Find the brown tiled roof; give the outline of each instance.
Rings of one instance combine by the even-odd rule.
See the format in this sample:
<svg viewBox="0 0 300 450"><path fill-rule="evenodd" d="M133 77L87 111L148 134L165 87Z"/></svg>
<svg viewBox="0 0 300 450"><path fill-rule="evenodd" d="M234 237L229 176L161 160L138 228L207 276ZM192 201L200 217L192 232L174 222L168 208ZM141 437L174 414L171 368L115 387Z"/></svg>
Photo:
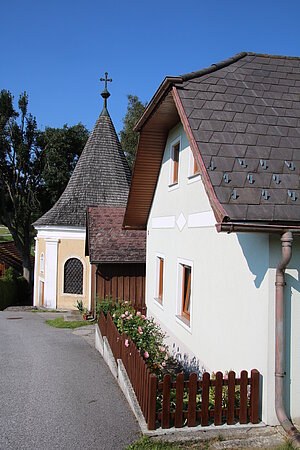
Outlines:
<svg viewBox="0 0 300 450"><path fill-rule="evenodd" d="M223 207L229 220L300 222L300 188L299 184L300 164L300 58L281 57L251 54L243 54L240 58L211 72L189 74L182 77L185 81L176 88L190 127L216 196Z"/></svg>
<svg viewBox="0 0 300 450"><path fill-rule="evenodd" d="M140 231L126 230L122 229L122 225L125 209L124 207L89 207L87 211L87 248L91 263L132 263L139 262L144 263L146 259L146 231Z"/></svg>
<svg viewBox="0 0 300 450"><path fill-rule="evenodd" d="M0 262L5 264L6 269L10 267L11 267L15 270L21 275L23 271L22 266L22 261L21 256L14 243L15 242L0 242ZM34 257L30 256L32 268L34 265Z"/></svg>
<svg viewBox="0 0 300 450"><path fill-rule="evenodd" d="M140 132L140 139L124 222L125 227L145 228L153 197L168 133L175 124L176 116L183 124L191 147L200 167L201 176L217 222L254 222L300 226L300 220L300 58L257 54L245 52L199 71L175 77L166 77L156 92L136 126L136 130ZM141 176L145 166L152 177Z"/></svg>
<svg viewBox="0 0 300 450"><path fill-rule="evenodd" d="M45 214L35 222L34 226L48 225L85 226L86 222L86 209L88 205L122 206L126 205L130 184L131 174L112 121L106 109L105 114L101 113L78 161L74 171L64 192L54 206Z"/></svg>

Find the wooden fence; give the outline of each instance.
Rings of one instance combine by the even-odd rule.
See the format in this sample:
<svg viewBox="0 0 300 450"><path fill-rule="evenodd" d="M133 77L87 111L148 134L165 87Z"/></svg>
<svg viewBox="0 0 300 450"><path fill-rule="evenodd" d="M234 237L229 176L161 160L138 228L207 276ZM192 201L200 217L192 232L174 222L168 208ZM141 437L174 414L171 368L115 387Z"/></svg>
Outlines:
<svg viewBox="0 0 300 450"><path fill-rule="evenodd" d="M98 323L101 333L106 336L115 358L122 360L150 431L160 425L164 428L189 426L193 427L199 424L203 426L226 424L231 425L237 422L244 424L250 422L254 424L259 422L259 381L260 375L258 371L253 369L249 378L247 371L242 371L240 378L236 378L235 372L231 371L225 376L218 371L213 379L206 371L199 381L196 373L190 374L189 380L185 380L182 372L176 376L176 381L172 381L169 374L164 375L163 381L159 382L156 375L150 373L147 365L132 341L125 335L120 335L109 313L106 320L101 310Z"/></svg>

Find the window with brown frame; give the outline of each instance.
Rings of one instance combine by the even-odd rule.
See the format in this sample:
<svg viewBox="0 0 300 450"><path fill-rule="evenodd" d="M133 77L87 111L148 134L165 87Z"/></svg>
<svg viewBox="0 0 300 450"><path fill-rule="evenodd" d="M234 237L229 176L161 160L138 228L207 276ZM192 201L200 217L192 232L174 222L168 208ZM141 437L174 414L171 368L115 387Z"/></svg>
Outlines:
<svg viewBox="0 0 300 450"><path fill-rule="evenodd" d="M163 299L163 284L164 260L162 257L157 257L157 285L156 300L160 302L162 305Z"/></svg>
<svg viewBox="0 0 300 450"><path fill-rule="evenodd" d="M179 154L180 144L179 142L172 146L172 169L171 180L171 184L176 184L178 183L178 179L179 159Z"/></svg>
<svg viewBox="0 0 300 450"><path fill-rule="evenodd" d="M193 154L194 165L193 163L193 175L195 175L199 174L200 171L199 166Z"/></svg>
<svg viewBox="0 0 300 450"><path fill-rule="evenodd" d="M182 269L183 267L182 282L182 316L189 320L190 320L190 308L191 286L191 267L183 264Z"/></svg>

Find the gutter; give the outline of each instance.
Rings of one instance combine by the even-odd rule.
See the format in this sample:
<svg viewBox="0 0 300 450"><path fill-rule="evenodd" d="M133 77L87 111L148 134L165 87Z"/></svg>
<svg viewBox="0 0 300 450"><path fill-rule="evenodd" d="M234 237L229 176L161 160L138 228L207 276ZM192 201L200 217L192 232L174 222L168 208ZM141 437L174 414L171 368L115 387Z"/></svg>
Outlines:
<svg viewBox="0 0 300 450"><path fill-rule="evenodd" d="M296 226L291 226L277 224L273 224L252 222L224 222L216 224L216 228L218 232L225 232L229 233L236 232L244 232L267 233L278 233L282 234L289 231L296 235L300 235L300 226L294 225Z"/></svg>

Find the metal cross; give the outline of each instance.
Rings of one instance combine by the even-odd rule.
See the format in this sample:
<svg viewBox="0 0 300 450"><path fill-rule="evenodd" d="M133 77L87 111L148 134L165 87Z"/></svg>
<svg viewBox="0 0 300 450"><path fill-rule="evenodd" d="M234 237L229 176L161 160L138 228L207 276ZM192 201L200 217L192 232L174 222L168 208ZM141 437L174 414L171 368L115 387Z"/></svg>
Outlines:
<svg viewBox="0 0 300 450"><path fill-rule="evenodd" d="M105 72L105 78L102 78L101 76L100 81L102 81L100 82L105 81L105 90L107 90L107 82L112 82L112 81L111 77L109 80L108 77L108 72Z"/></svg>

